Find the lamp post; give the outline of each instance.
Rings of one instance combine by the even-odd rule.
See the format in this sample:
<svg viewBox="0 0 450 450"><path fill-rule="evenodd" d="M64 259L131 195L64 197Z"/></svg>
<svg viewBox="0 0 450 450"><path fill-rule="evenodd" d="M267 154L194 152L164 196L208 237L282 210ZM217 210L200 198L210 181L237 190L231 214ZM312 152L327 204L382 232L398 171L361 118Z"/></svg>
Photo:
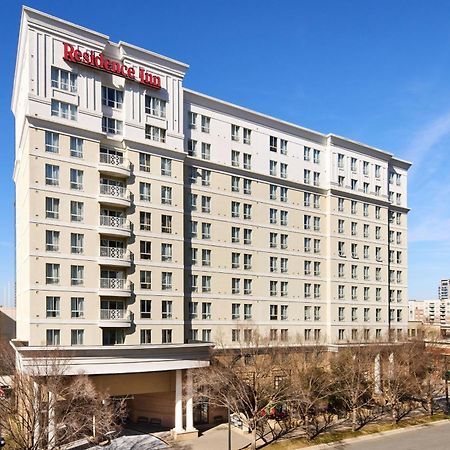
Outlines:
<svg viewBox="0 0 450 450"><path fill-rule="evenodd" d="M232 450L231 431L231 419L230 406L228 402L227 406L228 424L228 450Z"/></svg>

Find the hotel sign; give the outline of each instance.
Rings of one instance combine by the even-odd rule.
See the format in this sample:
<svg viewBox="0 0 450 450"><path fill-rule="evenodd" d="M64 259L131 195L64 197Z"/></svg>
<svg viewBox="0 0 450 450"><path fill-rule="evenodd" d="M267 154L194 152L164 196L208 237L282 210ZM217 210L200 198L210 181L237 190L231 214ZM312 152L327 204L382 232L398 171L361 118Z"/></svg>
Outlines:
<svg viewBox="0 0 450 450"><path fill-rule="evenodd" d="M137 74L134 67L130 67L119 61L113 60L106 57L101 53L97 53L93 51L87 51L83 52L77 49L73 45L64 42L64 54L63 59L66 61L86 65L111 74L117 75L129 80L134 81L154 89L161 89L161 78L141 68L139 69Z"/></svg>

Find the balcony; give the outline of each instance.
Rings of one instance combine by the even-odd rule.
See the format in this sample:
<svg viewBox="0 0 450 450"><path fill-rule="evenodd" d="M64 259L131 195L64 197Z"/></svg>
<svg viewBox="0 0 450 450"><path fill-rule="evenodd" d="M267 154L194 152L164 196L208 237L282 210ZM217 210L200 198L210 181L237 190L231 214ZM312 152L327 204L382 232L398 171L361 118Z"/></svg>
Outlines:
<svg viewBox="0 0 450 450"><path fill-rule="evenodd" d="M132 317L130 312L125 309L100 309L100 316L98 324L99 327L107 328L120 328L131 327L132 321Z"/></svg>
<svg viewBox="0 0 450 450"><path fill-rule="evenodd" d="M125 278L100 278L100 285L98 293L103 296L116 296L127 297L131 295L132 291L132 284L128 282Z"/></svg>
<svg viewBox="0 0 450 450"><path fill-rule="evenodd" d="M98 260L99 264L102 264L111 266L115 266L130 267L132 260L132 253L123 248L115 247L105 247L101 246Z"/></svg>
<svg viewBox="0 0 450 450"><path fill-rule="evenodd" d="M99 232L107 235L116 236L127 237L131 235L131 231L132 229L130 221L125 218L121 217L102 215L100 215L99 221L99 225L97 228Z"/></svg>
<svg viewBox="0 0 450 450"><path fill-rule="evenodd" d="M129 191L125 188L121 186L106 184L100 184L98 200L102 203L109 205L118 206L122 206L126 207L130 206L131 200L131 195Z"/></svg>
<svg viewBox="0 0 450 450"><path fill-rule="evenodd" d="M100 153L99 157L98 170L100 173L108 175L126 177L130 176L131 170L131 164L127 159L120 155L110 154L104 153Z"/></svg>

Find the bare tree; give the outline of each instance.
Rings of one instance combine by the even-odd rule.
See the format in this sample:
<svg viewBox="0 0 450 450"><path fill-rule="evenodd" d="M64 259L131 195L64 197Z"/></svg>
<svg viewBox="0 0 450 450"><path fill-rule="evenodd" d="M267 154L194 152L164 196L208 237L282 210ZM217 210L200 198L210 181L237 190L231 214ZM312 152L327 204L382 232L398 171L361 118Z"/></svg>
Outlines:
<svg viewBox="0 0 450 450"><path fill-rule="evenodd" d="M312 348L290 354L289 366L290 370L288 401L291 417L298 419L300 428L305 432L306 436L310 439L329 429L334 424L336 417L336 410L333 405L333 398L336 391L335 388L336 384L329 369L329 355L319 347Z"/></svg>
<svg viewBox="0 0 450 450"><path fill-rule="evenodd" d="M335 384L337 400L342 403L343 408L351 415L352 427L352 431L356 431L380 415L374 399L374 368L376 353L371 347L364 345L360 345L345 348L339 351L335 358L331 359L331 367Z"/></svg>
<svg viewBox="0 0 450 450"><path fill-rule="evenodd" d="M97 392L91 380L85 376L66 376L66 363L55 351L43 350L37 366L28 367L26 372L16 366L15 353L10 349L4 347L0 354L2 379L2 384L7 384L9 388L0 403L0 428L12 446L25 450L54 449L78 439L94 436L103 438L107 432L117 430L125 413L125 402L111 402L107 394Z"/></svg>
<svg viewBox="0 0 450 450"><path fill-rule="evenodd" d="M195 382L197 396L208 401L212 405L231 409L231 413L239 416L252 434L252 449L256 449L256 444L258 437L267 442L267 432L272 438L278 436L275 426L269 426L271 420L281 423L284 416L280 410L286 398L287 388L286 380L288 375L283 359L284 353L280 347L254 332L251 340L243 343L239 348L215 351L212 355L210 367L197 371ZM278 431L284 430L283 426L279 426Z"/></svg>

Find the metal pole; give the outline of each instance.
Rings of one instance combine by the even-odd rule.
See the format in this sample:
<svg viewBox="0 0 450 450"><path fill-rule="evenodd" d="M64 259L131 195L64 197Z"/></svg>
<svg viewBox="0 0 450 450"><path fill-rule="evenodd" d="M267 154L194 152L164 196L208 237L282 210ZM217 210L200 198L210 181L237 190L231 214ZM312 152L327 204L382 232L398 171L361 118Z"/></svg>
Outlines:
<svg viewBox="0 0 450 450"><path fill-rule="evenodd" d="M231 417L230 410L230 406L228 403L227 407L228 419L228 450L232 450L231 433Z"/></svg>

